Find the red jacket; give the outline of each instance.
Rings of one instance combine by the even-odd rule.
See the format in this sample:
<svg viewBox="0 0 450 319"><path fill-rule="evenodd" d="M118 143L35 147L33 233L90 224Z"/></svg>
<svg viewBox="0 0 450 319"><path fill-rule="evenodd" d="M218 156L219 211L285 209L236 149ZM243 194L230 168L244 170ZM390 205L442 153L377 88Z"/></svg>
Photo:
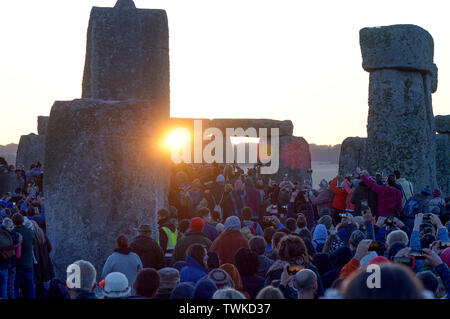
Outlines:
<svg viewBox="0 0 450 319"><path fill-rule="evenodd" d="M378 197L377 203L378 211L378 216L397 216L395 211L402 212L402 195L400 191L394 187L385 186L379 185L371 181L370 179L363 175L361 179L370 189L377 193Z"/></svg>
<svg viewBox="0 0 450 319"><path fill-rule="evenodd" d="M346 206L347 192L344 190L336 186L337 184L338 179L334 178L330 183L330 187L335 196L334 195L333 204L333 208L340 210L344 210Z"/></svg>
<svg viewBox="0 0 450 319"><path fill-rule="evenodd" d="M224 232L215 239L209 251L214 251L218 254L221 264L230 263L234 265L235 264L234 257L235 253L241 248L249 248L248 241L245 237L240 231L234 230L230 230Z"/></svg>

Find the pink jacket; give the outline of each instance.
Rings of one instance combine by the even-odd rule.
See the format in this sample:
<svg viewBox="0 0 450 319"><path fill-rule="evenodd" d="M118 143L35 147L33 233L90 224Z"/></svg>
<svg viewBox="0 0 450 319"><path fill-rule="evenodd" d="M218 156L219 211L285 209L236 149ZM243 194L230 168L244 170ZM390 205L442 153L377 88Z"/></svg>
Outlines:
<svg viewBox="0 0 450 319"><path fill-rule="evenodd" d="M378 197L378 216L397 216L395 211L402 212L402 195L400 191L394 187L385 186L379 185L371 181L370 179L363 175L361 179L370 189L377 193Z"/></svg>
<svg viewBox="0 0 450 319"><path fill-rule="evenodd" d="M350 210L354 210L355 208L355 206L352 202L351 204L350 198L351 200L354 190L354 189L349 186L347 178L346 180L345 178L344 183L344 188L348 195L347 196L347 201L346 208Z"/></svg>

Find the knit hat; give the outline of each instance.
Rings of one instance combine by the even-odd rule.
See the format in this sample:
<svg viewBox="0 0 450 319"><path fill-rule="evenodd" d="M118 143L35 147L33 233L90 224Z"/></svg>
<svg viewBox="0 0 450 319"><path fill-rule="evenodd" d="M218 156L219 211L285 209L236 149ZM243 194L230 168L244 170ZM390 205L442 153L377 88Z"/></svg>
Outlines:
<svg viewBox="0 0 450 319"><path fill-rule="evenodd" d="M371 264L379 264L377 265L384 263L390 263L391 261L385 257L383 256L378 256L374 258L368 263Z"/></svg>
<svg viewBox="0 0 450 319"><path fill-rule="evenodd" d="M224 225L222 223L218 223L216 226L216 230L220 233L222 233L224 230Z"/></svg>
<svg viewBox="0 0 450 319"><path fill-rule="evenodd" d="M178 285L180 281L180 277L179 272L177 269L169 267L165 267L157 271L160 277L160 283L159 290L162 291L171 291Z"/></svg>
<svg viewBox="0 0 450 319"><path fill-rule="evenodd" d="M356 247L365 237L364 233L359 230L354 230L356 231L353 231L350 237L350 243L354 246Z"/></svg>
<svg viewBox="0 0 450 319"><path fill-rule="evenodd" d="M234 216L231 216L227 218L224 225L224 231L235 230L236 230L240 231L241 227L241 223L238 217Z"/></svg>
<svg viewBox="0 0 450 319"><path fill-rule="evenodd" d="M10 218L6 217L5 219L4 217L2 224L7 230L11 232L14 228L14 224Z"/></svg>
<svg viewBox="0 0 450 319"><path fill-rule="evenodd" d="M317 244L321 243L323 244L326 240L328 236L327 230L324 224L318 224L315 228L314 232L313 233L313 244L315 247L316 249L317 245Z"/></svg>
<svg viewBox="0 0 450 319"><path fill-rule="evenodd" d="M432 194L434 198L439 197L440 197L441 193L439 189L434 189Z"/></svg>
<svg viewBox="0 0 450 319"><path fill-rule="evenodd" d="M106 275L103 291L104 296L108 298L121 298L129 296L131 291L131 285L130 287L127 277L123 274L119 272L113 272Z"/></svg>
<svg viewBox="0 0 450 319"><path fill-rule="evenodd" d="M345 247L345 244L339 239L331 241L330 254L334 252L338 249L342 247Z"/></svg>
<svg viewBox="0 0 450 319"><path fill-rule="evenodd" d="M194 299L212 299L213 294L217 291L217 287L214 282L210 279L206 278L199 280L195 286L194 295Z"/></svg>
<svg viewBox="0 0 450 319"><path fill-rule="evenodd" d="M450 267L450 247L447 247L447 248L443 250L440 256L440 257L445 264L449 267Z"/></svg>
<svg viewBox="0 0 450 319"><path fill-rule="evenodd" d="M363 225L364 223L364 218L361 216L355 216L354 218L356 223L359 225Z"/></svg>
<svg viewBox="0 0 450 319"><path fill-rule="evenodd" d="M216 284L217 288L221 289L224 288L229 287L233 287L234 285L230 277L226 271L222 269L218 268L210 271L209 275L208 273L208 278L210 279Z"/></svg>
<svg viewBox="0 0 450 319"><path fill-rule="evenodd" d="M191 219L189 227L191 231L197 231L201 232L203 229L205 225L205 223L202 218L198 217L196 217Z"/></svg>
<svg viewBox="0 0 450 319"><path fill-rule="evenodd" d="M332 220L331 216L327 215L323 215L323 216L319 218L318 223L321 224L325 225L326 229L329 230L331 228L332 224Z"/></svg>
<svg viewBox="0 0 450 319"><path fill-rule="evenodd" d="M174 299L178 300L183 299L192 299L194 294L194 286L190 283L185 282L177 285L173 290L171 294L170 299Z"/></svg>
<svg viewBox="0 0 450 319"><path fill-rule="evenodd" d="M422 192L422 194L428 195L432 195L432 193L429 187L430 186L427 186L423 188L421 192Z"/></svg>
<svg viewBox="0 0 450 319"><path fill-rule="evenodd" d="M217 182L221 182L225 183L225 177L221 174L217 176L216 181Z"/></svg>
<svg viewBox="0 0 450 319"><path fill-rule="evenodd" d="M328 187L328 183L326 179L323 179L321 180L319 185L324 188L327 188Z"/></svg>

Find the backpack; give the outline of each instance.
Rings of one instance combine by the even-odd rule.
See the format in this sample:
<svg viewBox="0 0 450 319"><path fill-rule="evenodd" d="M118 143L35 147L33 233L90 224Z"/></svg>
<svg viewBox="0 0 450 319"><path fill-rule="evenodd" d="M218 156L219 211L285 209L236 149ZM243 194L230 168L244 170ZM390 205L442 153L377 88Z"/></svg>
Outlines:
<svg viewBox="0 0 450 319"><path fill-rule="evenodd" d="M220 221L224 220L223 219L223 214L221 205L223 198L223 194L222 192L222 196L218 204L217 205L214 196L214 194L211 194L211 196L213 200L214 204L214 208L213 211L217 212L219 215Z"/></svg>
<svg viewBox="0 0 450 319"><path fill-rule="evenodd" d="M0 259L8 259L15 256L15 251L16 251L13 240L11 236L6 230L2 229L0 229Z"/></svg>
<svg viewBox="0 0 450 319"><path fill-rule="evenodd" d="M403 218L414 219L417 213L423 213L426 202L425 200L421 200L413 196L406 203L404 207L402 212L402 216Z"/></svg>

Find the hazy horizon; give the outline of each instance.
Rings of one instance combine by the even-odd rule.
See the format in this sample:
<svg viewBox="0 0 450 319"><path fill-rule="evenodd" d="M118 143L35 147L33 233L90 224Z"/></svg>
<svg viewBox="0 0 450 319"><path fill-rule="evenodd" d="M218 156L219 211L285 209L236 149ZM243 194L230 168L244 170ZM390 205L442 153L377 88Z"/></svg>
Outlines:
<svg viewBox="0 0 450 319"><path fill-rule="evenodd" d="M294 135L304 137L310 144L325 145L339 145L348 136L367 137L368 89L369 74L363 70L359 42L359 30L364 27L409 23L421 26L433 36L435 47L434 60L439 69L439 83L437 92L433 96L434 115L450 113L450 42L447 31L450 27L445 1L380 1L368 4L360 1L300 3L288 0L272 1L261 0L229 1L194 0L190 1L134 0L138 8L166 9L169 21L171 77L171 117L231 118L267 118L293 121ZM59 0L21 1L3 2L0 17L3 45L1 50L0 97L3 116L0 128L0 145L19 142L20 136L37 132L37 115L49 115L53 101L80 99L84 63L87 28L91 6L112 7L117 0Z"/></svg>

